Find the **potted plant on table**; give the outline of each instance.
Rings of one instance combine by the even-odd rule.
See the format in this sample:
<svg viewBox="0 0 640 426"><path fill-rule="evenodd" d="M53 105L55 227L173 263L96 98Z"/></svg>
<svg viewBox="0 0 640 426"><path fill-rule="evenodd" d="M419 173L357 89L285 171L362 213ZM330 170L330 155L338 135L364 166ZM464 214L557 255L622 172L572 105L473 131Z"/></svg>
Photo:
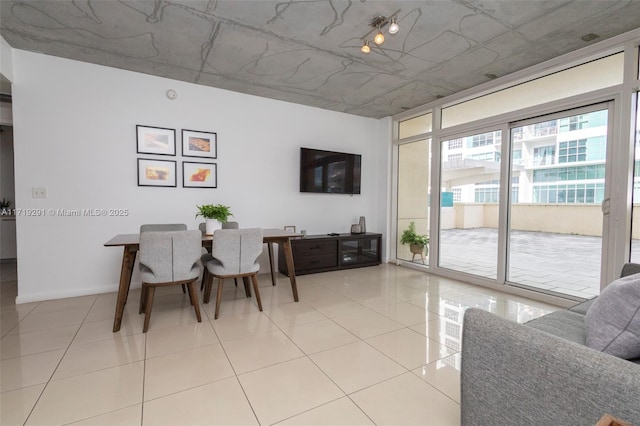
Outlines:
<svg viewBox="0 0 640 426"><path fill-rule="evenodd" d="M230 207L220 204L207 204L205 205L197 206L198 210L196 217L201 216L205 218L206 228L206 235L212 235L216 229L221 229L223 223L227 222L228 218L233 215L230 210Z"/></svg>
<svg viewBox="0 0 640 426"><path fill-rule="evenodd" d="M416 255L420 255L423 263L424 263L424 258L423 253L428 255L428 249L429 237L425 235L418 234L415 229L415 224L412 220L409 225L407 229L404 230L401 236L400 242L403 244L409 244L410 251L413 255L412 260L413 261Z"/></svg>

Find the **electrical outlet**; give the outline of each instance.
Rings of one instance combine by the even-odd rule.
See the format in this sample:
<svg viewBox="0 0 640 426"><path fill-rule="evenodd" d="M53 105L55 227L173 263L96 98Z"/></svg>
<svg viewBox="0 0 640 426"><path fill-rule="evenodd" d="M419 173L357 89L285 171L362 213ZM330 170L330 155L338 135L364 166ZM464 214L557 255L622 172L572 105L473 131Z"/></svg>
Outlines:
<svg viewBox="0 0 640 426"><path fill-rule="evenodd" d="M45 187L33 187L32 190L32 198L47 198L47 188Z"/></svg>

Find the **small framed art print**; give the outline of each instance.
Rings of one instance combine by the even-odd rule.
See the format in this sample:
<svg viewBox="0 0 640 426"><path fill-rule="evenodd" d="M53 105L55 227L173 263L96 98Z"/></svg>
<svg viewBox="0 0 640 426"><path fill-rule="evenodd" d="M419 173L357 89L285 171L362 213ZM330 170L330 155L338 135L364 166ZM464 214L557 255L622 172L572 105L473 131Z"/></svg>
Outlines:
<svg viewBox="0 0 640 426"><path fill-rule="evenodd" d="M136 125L137 137L137 152L144 154L167 155L173 156L176 154L175 129Z"/></svg>
<svg viewBox="0 0 640 426"><path fill-rule="evenodd" d="M144 159L138 158L138 186L149 186L172 187L176 187L176 161L162 160Z"/></svg>
<svg viewBox="0 0 640 426"><path fill-rule="evenodd" d="M183 187L202 188L217 188L217 165L216 163L182 162L183 176Z"/></svg>
<svg viewBox="0 0 640 426"><path fill-rule="evenodd" d="M188 157L200 157L216 159L217 157L217 134L213 132L206 132L182 129L182 155Z"/></svg>

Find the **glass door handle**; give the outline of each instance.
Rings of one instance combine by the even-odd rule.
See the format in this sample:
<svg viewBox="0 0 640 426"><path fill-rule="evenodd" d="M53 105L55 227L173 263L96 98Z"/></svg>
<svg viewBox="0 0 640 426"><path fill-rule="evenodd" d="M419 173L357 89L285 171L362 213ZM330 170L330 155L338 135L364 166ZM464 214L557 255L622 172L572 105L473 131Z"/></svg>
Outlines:
<svg viewBox="0 0 640 426"><path fill-rule="evenodd" d="M609 215L610 213L610 198L607 198L603 200L601 204L601 208L603 215Z"/></svg>

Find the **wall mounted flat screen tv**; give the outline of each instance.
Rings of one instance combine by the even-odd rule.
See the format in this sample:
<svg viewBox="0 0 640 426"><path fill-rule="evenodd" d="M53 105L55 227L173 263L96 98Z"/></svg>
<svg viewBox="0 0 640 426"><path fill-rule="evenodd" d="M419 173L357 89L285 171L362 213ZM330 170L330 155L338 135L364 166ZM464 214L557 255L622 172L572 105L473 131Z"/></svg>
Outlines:
<svg viewBox="0 0 640 426"><path fill-rule="evenodd" d="M347 194L360 194L361 186L361 155L305 148L301 148L300 153L300 192Z"/></svg>

